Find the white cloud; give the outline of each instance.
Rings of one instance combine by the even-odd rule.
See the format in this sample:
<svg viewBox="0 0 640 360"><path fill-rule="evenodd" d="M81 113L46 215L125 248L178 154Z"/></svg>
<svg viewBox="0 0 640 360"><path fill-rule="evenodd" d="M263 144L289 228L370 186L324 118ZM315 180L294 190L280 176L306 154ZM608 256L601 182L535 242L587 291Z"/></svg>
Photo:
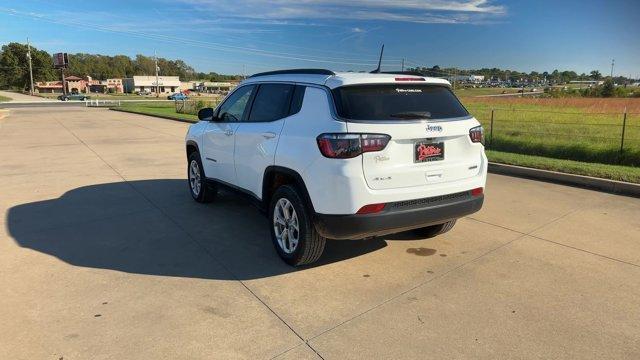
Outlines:
<svg viewBox="0 0 640 360"><path fill-rule="evenodd" d="M177 0L183 3L190 4L195 9L207 10L219 17L285 21L292 20L311 20L318 19L386 21L402 22L455 24L460 23L483 23L506 15L507 11L506 7L489 0L459 0L455 1L435 0L352 0L348 1L340 0Z"/></svg>

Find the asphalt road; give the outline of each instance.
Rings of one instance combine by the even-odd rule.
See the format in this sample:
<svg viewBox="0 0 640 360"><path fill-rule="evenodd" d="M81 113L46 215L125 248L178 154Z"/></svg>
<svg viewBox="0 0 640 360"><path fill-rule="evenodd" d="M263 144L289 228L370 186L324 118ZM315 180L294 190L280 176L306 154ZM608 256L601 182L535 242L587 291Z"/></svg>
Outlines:
<svg viewBox="0 0 640 360"><path fill-rule="evenodd" d="M267 220L253 207L232 194L223 194L218 202L203 206L192 201L187 191L183 140L187 124L106 110L71 108L12 109L0 123L0 269L0 357L8 359L318 359L420 359L535 359L640 359L640 199L497 175L489 176L484 210L460 221L452 231L435 239L421 240L409 232L367 241L329 241L322 261L312 268L292 269L281 262L270 244Z"/></svg>

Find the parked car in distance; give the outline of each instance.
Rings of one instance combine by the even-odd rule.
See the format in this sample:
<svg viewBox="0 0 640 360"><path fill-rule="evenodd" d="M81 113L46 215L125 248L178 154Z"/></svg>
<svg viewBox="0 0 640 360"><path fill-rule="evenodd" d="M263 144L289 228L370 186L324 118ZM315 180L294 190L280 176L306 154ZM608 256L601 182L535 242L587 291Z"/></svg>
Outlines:
<svg viewBox="0 0 640 360"><path fill-rule="evenodd" d="M175 93L168 96L167 99L170 100L184 100L188 99L188 96L186 94L179 92L180 93Z"/></svg>
<svg viewBox="0 0 640 360"><path fill-rule="evenodd" d="M143 95L143 96L147 95L151 95L151 91L147 90L144 90L136 92L137 95Z"/></svg>
<svg viewBox="0 0 640 360"><path fill-rule="evenodd" d="M90 98L91 97L84 94L75 93L71 93L73 94L63 94L57 97L57 99L62 101L77 100L82 101L90 99Z"/></svg>
<svg viewBox="0 0 640 360"><path fill-rule="evenodd" d="M313 263L321 257L327 239L363 239L411 230L425 238L440 235L452 229L457 219L478 211L483 204L488 164L483 145L483 127L460 103L446 80L399 73L336 73L321 68L277 71L255 75L242 82L216 109L204 108L198 114L199 122L190 126L185 140L189 191L194 200L202 203L214 200L219 188L231 189L248 196L267 214L271 239L278 255L287 263L294 266Z"/></svg>

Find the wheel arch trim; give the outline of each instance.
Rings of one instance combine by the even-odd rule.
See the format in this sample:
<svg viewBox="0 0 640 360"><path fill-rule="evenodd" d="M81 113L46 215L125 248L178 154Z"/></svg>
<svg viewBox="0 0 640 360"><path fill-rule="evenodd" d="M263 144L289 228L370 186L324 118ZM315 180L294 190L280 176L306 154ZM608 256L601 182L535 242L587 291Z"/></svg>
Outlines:
<svg viewBox="0 0 640 360"><path fill-rule="evenodd" d="M294 185L300 190L306 206L310 213L315 215L315 210L305 183L301 175L295 170L285 167L274 165L266 167L263 175L262 188L262 201L265 207L268 208L270 200L269 191L270 181L272 173L280 173L288 175L294 179Z"/></svg>

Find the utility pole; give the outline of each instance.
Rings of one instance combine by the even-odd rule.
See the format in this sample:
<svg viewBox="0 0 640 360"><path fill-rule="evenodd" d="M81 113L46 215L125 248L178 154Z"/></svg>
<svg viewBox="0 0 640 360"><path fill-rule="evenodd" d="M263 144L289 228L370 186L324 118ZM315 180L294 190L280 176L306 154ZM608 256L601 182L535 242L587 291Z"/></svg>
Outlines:
<svg viewBox="0 0 640 360"><path fill-rule="evenodd" d="M611 68L611 72L610 76L613 80L613 73L614 69L615 59L612 59Z"/></svg>
<svg viewBox="0 0 640 360"><path fill-rule="evenodd" d="M404 72L404 65L405 59L403 58L402 60L401 71Z"/></svg>
<svg viewBox="0 0 640 360"><path fill-rule="evenodd" d="M159 95L159 72L158 61L157 56L155 50L154 52L155 67L156 85L156 96L158 99Z"/></svg>
<svg viewBox="0 0 640 360"><path fill-rule="evenodd" d="M27 56L29 64L30 85L30 95L32 95L33 97L34 91L33 79L32 64L31 50L30 47L29 39L27 36L27 48L28 46Z"/></svg>

